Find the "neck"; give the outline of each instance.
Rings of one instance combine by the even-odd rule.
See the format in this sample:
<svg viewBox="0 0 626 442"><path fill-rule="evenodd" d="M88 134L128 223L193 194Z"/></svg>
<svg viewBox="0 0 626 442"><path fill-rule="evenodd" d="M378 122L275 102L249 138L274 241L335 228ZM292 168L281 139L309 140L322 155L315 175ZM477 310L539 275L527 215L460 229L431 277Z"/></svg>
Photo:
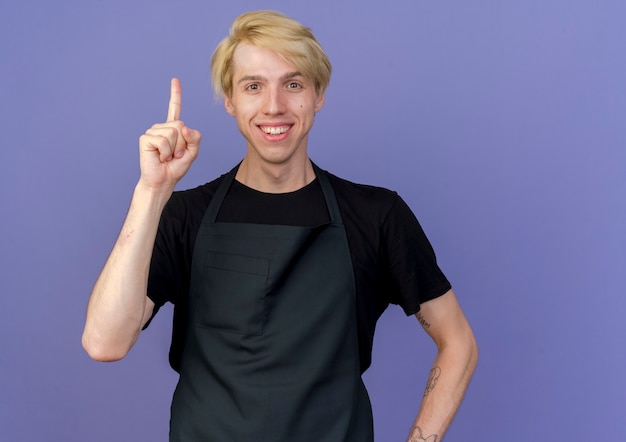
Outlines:
<svg viewBox="0 0 626 442"><path fill-rule="evenodd" d="M257 164L248 154L243 160L237 172L235 179L241 183L253 189L267 193L281 193L292 192L300 189L311 183L315 178L313 167L307 156L303 161L295 162L288 162L284 164L275 164L264 162L260 162Z"/></svg>

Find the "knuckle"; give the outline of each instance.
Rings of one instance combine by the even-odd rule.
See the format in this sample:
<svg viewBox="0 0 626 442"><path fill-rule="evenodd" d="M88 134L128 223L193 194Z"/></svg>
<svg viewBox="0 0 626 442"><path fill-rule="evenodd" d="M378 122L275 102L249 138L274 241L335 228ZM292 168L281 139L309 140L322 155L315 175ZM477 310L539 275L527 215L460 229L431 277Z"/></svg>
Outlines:
<svg viewBox="0 0 626 442"><path fill-rule="evenodd" d="M139 138L139 141L140 145L151 145L155 143L155 136L149 133L144 133L146 134L142 134Z"/></svg>
<svg viewBox="0 0 626 442"><path fill-rule="evenodd" d="M157 138L157 146L160 151L167 151L171 150L171 146L170 142L167 138L160 136L158 137Z"/></svg>

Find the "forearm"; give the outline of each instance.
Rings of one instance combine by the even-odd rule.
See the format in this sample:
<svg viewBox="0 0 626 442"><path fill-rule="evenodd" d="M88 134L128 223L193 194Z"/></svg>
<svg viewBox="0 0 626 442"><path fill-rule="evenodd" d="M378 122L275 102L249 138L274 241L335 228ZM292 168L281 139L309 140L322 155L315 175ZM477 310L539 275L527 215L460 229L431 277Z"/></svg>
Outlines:
<svg viewBox="0 0 626 442"><path fill-rule="evenodd" d="M477 348L471 331L465 338L465 342L457 342L453 345L443 346L439 351L432 366L422 400L420 409L409 436L408 442L426 441L431 442L440 442L452 421L460 405L473 373L477 362Z"/></svg>
<svg viewBox="0 0 626 442"><path fill-rule="evenodd" d="M83 337L83 346L93 359L108 361L122 359L134 343L146 319L147 283L149 267L160 216L171 192L153 192L138 183L135 190L127 216L115 245L94 287L88 304L87 315Z"/></svg>

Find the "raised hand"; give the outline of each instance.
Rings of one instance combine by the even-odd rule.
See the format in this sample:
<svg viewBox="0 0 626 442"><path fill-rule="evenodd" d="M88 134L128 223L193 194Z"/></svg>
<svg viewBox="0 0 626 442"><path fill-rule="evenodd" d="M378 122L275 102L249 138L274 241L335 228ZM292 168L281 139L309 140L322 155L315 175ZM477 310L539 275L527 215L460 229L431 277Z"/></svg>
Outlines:
<svg viewBox="0 0 626 442"><path fill-rule="evenodd" d="M201 138L201 133L186 126L180 119L182 104L182 91L180 81L174 77L171 81L171 91L167 118L166 122L153 125L139 140L141 176L140 183L151 189L159 191L172 191L179 180L185 175L198 153L198 149Z"/></svg>
<svg viewBox="0 0 626 442"><path fill-rule="evenodd" d="M92 358L102 361L111 361L123 358L134 344L143 326L152 315L154 304L147 296L148 273L161 213L179 179L185 174L197 156L201 133L186 126L180 119L182 101L180 81L172 78L170 103L166 122L152 126L139 140L141 176L133 194L128 213L118 239L95 285L90 298L83 337L83 346Z"/></svg>

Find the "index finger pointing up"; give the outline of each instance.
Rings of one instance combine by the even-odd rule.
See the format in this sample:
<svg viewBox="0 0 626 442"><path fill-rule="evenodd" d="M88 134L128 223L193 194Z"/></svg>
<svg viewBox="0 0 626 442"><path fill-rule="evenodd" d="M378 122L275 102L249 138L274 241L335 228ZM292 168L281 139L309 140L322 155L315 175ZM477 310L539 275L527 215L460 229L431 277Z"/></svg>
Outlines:
<svg viewBox="0 0 626 442"><path fill-rule="evenodd" d="M171 91L168 112L167 118L167 122L170 122L180 120L181 109L182 105L182 90L180 80L177 78L172 78L171 83Z"/></svg>

